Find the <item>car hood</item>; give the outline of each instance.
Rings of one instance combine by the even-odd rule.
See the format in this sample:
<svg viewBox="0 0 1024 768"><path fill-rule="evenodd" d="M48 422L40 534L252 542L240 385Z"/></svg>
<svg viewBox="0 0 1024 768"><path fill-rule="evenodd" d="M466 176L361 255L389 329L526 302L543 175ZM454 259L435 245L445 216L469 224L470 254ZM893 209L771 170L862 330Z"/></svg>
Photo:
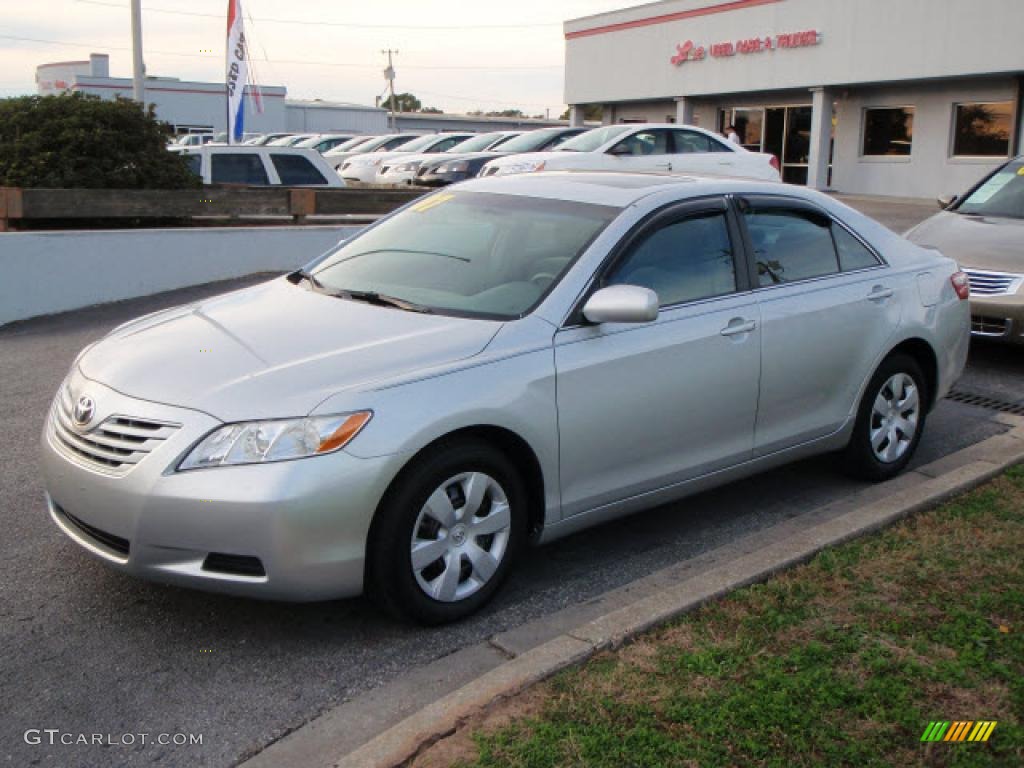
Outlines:
<svg viewBox="0 0 1024 768"><path fill-rule="evenodd" d="M579 165L591 153L552 150L547 151L512 154L507 154L495 160L493 164L502 166L523 163L544 161L547 167L566 167L574 165Z"/></svg>
<svg viewBox="0 0 1024 768"><path fill-rule="evenodd" d="M306 415L329 395L374 384L423 369L431 369L481 353L502 325L498 322L422 314L326 296L281 278L260 285L141 318L118 328L87 351L78 362L83 375L130 396L199 410L225 421Z"/></svg>
<svg viewBox="0 0 1024 768"><path fill-rule="evenodd" d="M934 247L966 268L1017 273L1024 273L1024 247L1020 244L1024 238L1024 221L1017 219L999 218L960 214L944 210L921 223L907 233L907 238L918 245Z"/></svg>

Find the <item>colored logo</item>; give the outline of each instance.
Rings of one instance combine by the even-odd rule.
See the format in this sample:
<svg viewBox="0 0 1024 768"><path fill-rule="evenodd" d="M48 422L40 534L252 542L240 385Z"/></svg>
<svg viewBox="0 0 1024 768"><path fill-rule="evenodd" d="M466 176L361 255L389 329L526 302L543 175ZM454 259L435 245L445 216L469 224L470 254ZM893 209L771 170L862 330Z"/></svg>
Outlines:
<svg viewBox="0 0 1024 768"><path fill-rule="evenodd" d="M689 60L700 60L704 58L706 54L704 46L695 46L692 40L688 40L683 43L676 45L677 53L670 58L672 64L678 66Z"/></svg>
<svg viewBox="0 0 1024 768"><path fill-rule="evenodd" d="M997 724L997 721L931 721L921 737L921 742L987 742Z"/></svg>

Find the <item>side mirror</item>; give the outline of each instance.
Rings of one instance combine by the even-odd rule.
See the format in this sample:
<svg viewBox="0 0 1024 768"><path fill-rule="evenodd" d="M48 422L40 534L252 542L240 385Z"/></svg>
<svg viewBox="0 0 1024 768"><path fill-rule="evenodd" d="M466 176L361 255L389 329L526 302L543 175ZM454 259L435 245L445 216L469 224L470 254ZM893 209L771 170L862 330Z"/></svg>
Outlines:
<svg viewBox="0 0 1024 768"><path fill-rule="evenodd" d="M958 199L958 195L945 195L937 198L937 202L940 208L944 210L956 203Z"/></svg>
<svg viewBox="0 0 1024 768"><path fill-rule="evenodd" d="M654 321L658 315L659 299L654 291L644 287L628 285L615 285L598 290L588 299L583 308L583 315L589 322L597 324L610 322L619 323L642 323Z"/></svg>
<svg viewBox="0 0 1024 768"><path fill-rule="evenodd" d="M624 143L619 143L607 150L607 154L614 156L629 156L633 154L629 146Z"/></svg>

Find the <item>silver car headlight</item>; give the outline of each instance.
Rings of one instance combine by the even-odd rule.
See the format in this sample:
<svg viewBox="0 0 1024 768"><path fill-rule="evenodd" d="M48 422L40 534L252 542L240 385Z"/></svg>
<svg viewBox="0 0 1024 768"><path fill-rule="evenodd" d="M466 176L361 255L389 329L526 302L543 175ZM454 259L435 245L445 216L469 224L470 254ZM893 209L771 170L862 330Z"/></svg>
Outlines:
<svg viewBox="0 0 1024 768"><path fill-rule="evenodd" d="M422 163L417 161L415 162L409 162L399 165L391 169L394 171L399 172L407 172L416 171Z"/></svg>
<svg viewBox="0 0 1024 768"><path fill-rule="evenodd" d="M512 163L505 165L499 165L496 175L505 175L540 171L544 169L546 165L546 160L535 161Z"/></svg>
<svg viewBox="0 0 1024 768"><path fill-rule="evenodd" d="M468 171L469 167L468 161L457 161L440 166L435 169L435 172L440 173L447 173L464 172Z"/></svg>
<svg viewBox="0 0 1024 768"><path fill-rule="evenodd" d="M276 462L325 454L339 450L353 440L373 416L371 411L291 419L258 421L228 424L216 429L200 441L177 467L178 471L212 467Z"/></svg>

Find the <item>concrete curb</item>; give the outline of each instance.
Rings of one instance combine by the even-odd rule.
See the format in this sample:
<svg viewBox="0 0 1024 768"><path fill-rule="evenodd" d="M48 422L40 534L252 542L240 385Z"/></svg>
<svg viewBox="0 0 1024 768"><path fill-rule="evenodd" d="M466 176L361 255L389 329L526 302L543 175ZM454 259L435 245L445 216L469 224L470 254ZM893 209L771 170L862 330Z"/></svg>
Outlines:
<svg viewBox="0 0 1024 768"><path fill-rule="evenodd" d="M777 572L806 561L823 550L884 527L915 512L931 508L1004 472L1008 468L1024 461L1024 426L1017 426L1010 431L959 451L918 470L927 480L863 506L739 558L714 567L698 575L587 622L509 660L400 721L335 763L336 768L391 768L407 764L423 750L456 730L460 725L489 706L607 648L614 648L643 632L743 586L762 581Z"/></svg>

